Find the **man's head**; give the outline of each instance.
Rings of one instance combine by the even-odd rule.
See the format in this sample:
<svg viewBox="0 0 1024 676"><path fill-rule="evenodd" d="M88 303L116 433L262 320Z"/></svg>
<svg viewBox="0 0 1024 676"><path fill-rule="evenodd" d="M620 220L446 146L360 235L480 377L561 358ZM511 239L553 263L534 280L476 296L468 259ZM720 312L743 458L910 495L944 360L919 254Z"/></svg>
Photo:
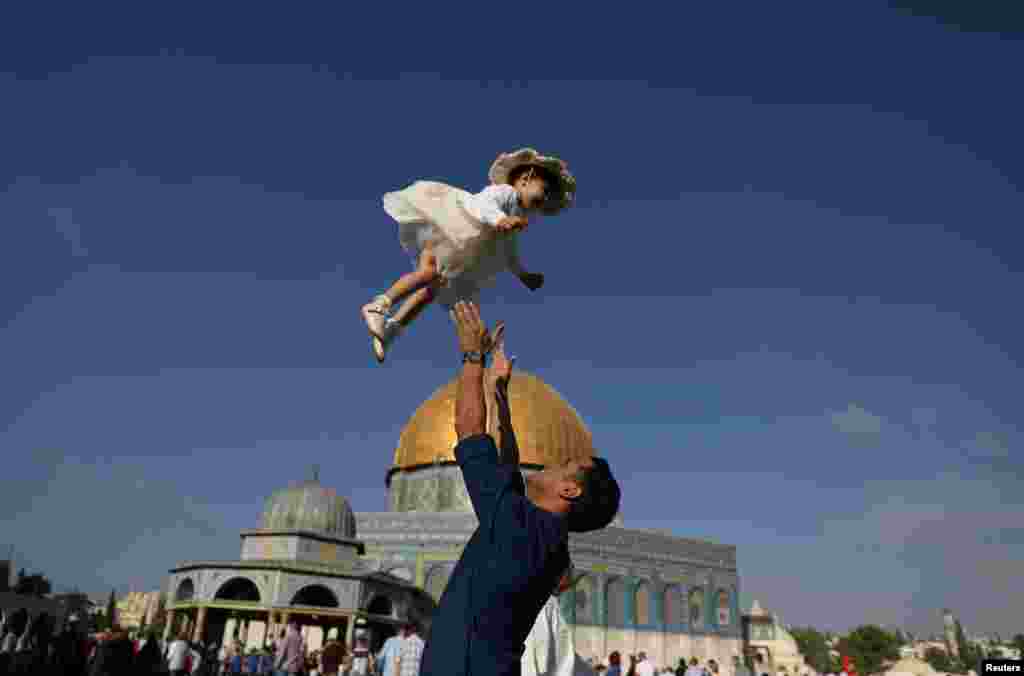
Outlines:
<svg viewBox="0 0 1024 676"><path fill-rule="evenodd" d="M620 489L606 461L602 458L572 459L562 464L551 466L529 477L529 497L534 504L547 511L567 515L569 530L573 532L586 532L603 528L610 524L618 511L621 495Z"/></svg>
<svg viewBox="0 0 1024 676"><path fill-rule="evenodd" d="M412 636L418 634L418 625L414 621L410 620L405 622L402 628L403 632L405 636Z"/></svg>
<svg viewBox="0 0 1024 676"><path fill-rule="evenodd" d="M647 654L642 651L638 653L638 660L642 662L647 660Z"/></svg>

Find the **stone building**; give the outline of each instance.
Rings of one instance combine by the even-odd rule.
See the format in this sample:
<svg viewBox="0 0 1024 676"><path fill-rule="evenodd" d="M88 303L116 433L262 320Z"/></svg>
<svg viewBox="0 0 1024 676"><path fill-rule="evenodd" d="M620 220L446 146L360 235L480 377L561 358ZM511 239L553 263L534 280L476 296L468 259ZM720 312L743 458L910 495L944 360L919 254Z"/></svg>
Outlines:
<svg viewBox="0 0 1024 676"><path fill-rule="evenodd" d="M564 615L571 621L579 655L602 662L613 649L626 655L644 650L660 666L675 665L680 658L716 659L728 676L743 652L738 607L739 581L735 547L679 537L663 532L628 529L618 517L613 526L598 532L570 536L570 551L577 573L585 574L573 593L562 595ZM390 512L356 514L360 535L366 543L366 557L381 571L425 590L438 600L461 552L477 523L453 453L456 442L454 427L455 380L437 390L416 411L401 434L392 465L386 475ZM591 434L578 413L554 389L534 375L517 371L510 382L510 405L524 472L528 474L549 465L595 454ZM623 505L629 504L629 493L623 496Z"/></svg>
<svg viewBox="0 0 1024 676"><path fill-rule="evenodd" d="M172 569L166 585L167 599L165 638L182 631L197 641L223 642L238 638L248 649L262 647L278 636L290 619L298 619L310 650L318 649L327 637L351 638L357 620L363 620L380 638L394 633L394 627L407 615L430 615L434 606L429 597L411 584L368 565L362 558L364 544L357 539L356 520L347 500L321 485L315 474L312 480L276 492L268 498L258 529L242 532L241 558L235 561L187 561Z"/></svg>
<svg viewBox="0 0 1024 676"><path fill-rule="evenodd" d="M123 628L134 629L155 623L156 614L161 602L161 591L157 591L143 592L131 591L116 601L116 615L118 624Z"/></svg>
<svg viewBox="0 0 1024 676"><path fill-rule="evenodd" d="M814 673L813 669L807 665L796 641L778 617L765 609L755 599L748 613L744 614L742 621L747 653L754 661L756 674L766 673L776 676L794 676Z"/></svg>

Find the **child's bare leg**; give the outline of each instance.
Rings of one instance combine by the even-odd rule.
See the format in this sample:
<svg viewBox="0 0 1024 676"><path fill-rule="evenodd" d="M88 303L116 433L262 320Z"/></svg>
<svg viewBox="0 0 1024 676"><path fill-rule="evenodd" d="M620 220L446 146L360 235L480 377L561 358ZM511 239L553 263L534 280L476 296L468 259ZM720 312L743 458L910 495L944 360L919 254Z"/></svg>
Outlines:
<svg viewBox="0 0 1024 676"><path fill-rule="evenodd" d="M362 307L361 313L366 323L371 335L380 340L386 342L387 315L394 303L411 293L414 293L440 280L440 274L436 257L428 246L420 255L418 267L415 271L402 276L388 291ZM381 352L375 347L376 352Z"/></svg>
<svg viewBox="0 0 1024 676"><path fill-rule="evenodd" d="M406 296L438 281L440 276L436 257L429 246L420 254L418 269L404 275L391 286L384 294L393 303L397 302Z"/></svg>
<svg viewBox="0 0 1024 676"><path fill-rule="evenodd" d="M442 282L436 257L428 247L422 252L417 270L402 277L389 289L384 298L379 298L363 308L362 312L371 334L371 343L378 362L384 362L388 346L409 323L433 300L436 287ZM408 298L393 318L387 320L386 313L391 304L404 296Z"/></svg>
<svg viewBox="0 0 1024 676"><path fill-rule="evenodd" d="M404 327L416 319L419 315L434 299L436 295L437 282L435 281L428 286L419 289L411 294L396 313L393 318Z"/></svg>

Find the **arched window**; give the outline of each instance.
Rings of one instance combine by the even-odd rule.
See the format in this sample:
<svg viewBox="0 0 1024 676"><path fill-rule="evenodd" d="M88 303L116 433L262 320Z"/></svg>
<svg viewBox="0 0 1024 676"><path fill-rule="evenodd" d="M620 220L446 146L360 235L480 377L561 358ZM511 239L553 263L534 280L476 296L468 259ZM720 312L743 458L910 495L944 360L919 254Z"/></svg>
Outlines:
<svg viewBox="0 0 1024 676"><path fill-rule="evenodd" d="M573 597L575 622L582 624L591 624L595 623L596 617L596 607L594 594L595 588L594 580L589 574L579 580L574 589Z"/></svg>
<svg viewBox="0 0 1024 676"><path fill-rule="evenodd" d="M215 599L233 601L260 602L260 597L259 590L255 583L247 578L236 577L229 580L220 587L215 595Z"/></svg>
<svg viewBox="0 0 1024 676"><path fill-rule="evenodd" d="M300 589L294 596L291 601L291 605L298 606L328 607L335 608L339 606L338 601L334 593L329 589L322 585L309 585Z"/></svg>
<svg viewBox="0 0 1024 676"><path fill-rule="evenodd" d="M626 625L625 606L626 588L624 580L617 578L608 582L605 589L606 624L610 627L622 627Z"/></svg>
<svg viewBox="0 0 1024 676"><path fill-rule="evenodd" d="M649 583L642 582L636 586L634 594L634 606L635 624L639 626L647 626L652 623L650 603L651 597Z"/></svg>
<svg viewBox="0 0 1024 676"><path fill-rule="evenodd" d="M704 599L704 590L700 587L695 587L690 589L688 596L689 624L691 629L702 630L705 625L704 617L705 612Z"/></svg>
<svg viewBox="0 0 1024 676"><path fill-rule="evenodd" d="M184 578L179 584L175 593L175 602L186 602L190 601L194 598L195 590L194 584L191 578Z"/></svg>
<svg viewBox="0 0 1024 676"><path fill-rule="evenodd" d="M391 616L393 606L391 600L384 596L375 596L371 601L367 607L367 613L375 615L387 616Z"/></svg>
<svg viewBox="0 0 1024 676"><path fill-rule="evenodd" d="M732 622L731 603L731 597L728 590L724 589L719 589L716 595L716 612L717 626L720 628L726 628L730 626Z"/></svg>
<svg viewBox="0 0 1024 676"><path fill-rule="evenodd" d="M574 586L569 590L561 594L559 601L562 613L567 622L574 624L593 624L595 620L594 616L593 579L588 575L582 575L577 578Z"/></svg>
<svg viewBox="0 0 1024 676"><path fill-rule="evenodd" d="M685 616L683 612L684 606L682 602L682 588L678 585L670 585L665 588L663 595L662 612L662 623L667 626L672 627L677 627L685 625Z"/></svg>

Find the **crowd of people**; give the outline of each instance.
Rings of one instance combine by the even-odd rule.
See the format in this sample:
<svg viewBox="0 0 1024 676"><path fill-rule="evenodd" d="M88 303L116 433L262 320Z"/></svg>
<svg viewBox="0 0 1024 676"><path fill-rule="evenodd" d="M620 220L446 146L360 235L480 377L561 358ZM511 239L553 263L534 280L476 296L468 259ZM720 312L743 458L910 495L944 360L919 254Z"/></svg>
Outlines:
<svg viewBox="0 0 1024 676"><path fill-rule="evenodd" d="M713 659L703 663L694 657L688 661L684 658L680 658L676 666L657 667L644 651L628 656L629 663L627 669L623 670L621 653L615 651L610 654L606 664L593 665L594 671L600 676L720 676L720 671L717 662Z"/></svg>
<svg viewBox="0 0 1024 676"><path fill-rule="evenodd" d="M293 622L275 641L269 641L260 649L247 651L237 639L219 644L194 642L183 632L165 642L152 633L133 633L115 626L108 632L89 634L77 616L72 615L58 631L54 617L42 613L31 619L27 610L20 610L0 620L0 676L145 676L153 674L176 676L219 676L223 674L248 674L257 676L417 676L424 643L414 622L404 625L398 635L387 640L379 653L371 654L365 634L357 636L351 649L336 638L331 638L318 650L310 651L302 637L299 625Z"/></svg>

